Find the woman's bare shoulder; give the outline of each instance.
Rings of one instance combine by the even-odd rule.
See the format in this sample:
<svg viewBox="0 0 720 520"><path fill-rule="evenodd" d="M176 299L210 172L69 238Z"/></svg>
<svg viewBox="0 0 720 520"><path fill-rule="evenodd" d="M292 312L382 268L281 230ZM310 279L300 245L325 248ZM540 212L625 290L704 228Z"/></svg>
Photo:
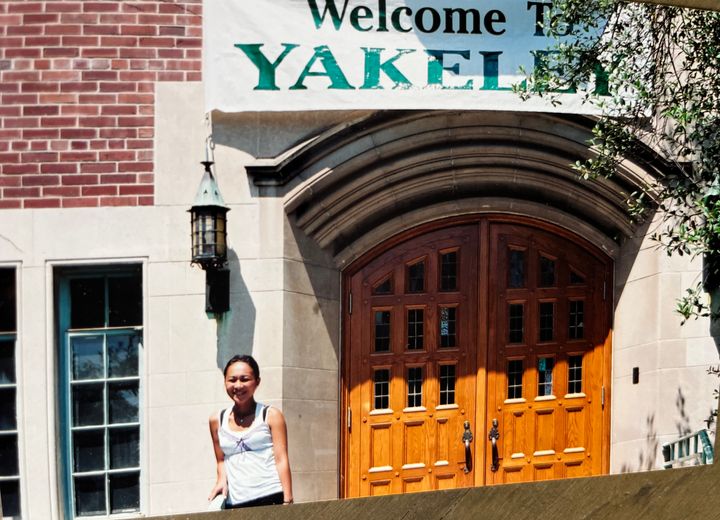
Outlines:
<svg viewBox="0 0 720 520"><path fill-rule="evenodd" d="M218 426L220 421L220 417L221 411L215 411L210 414L209 419L209 424L211 425Z"/></svg>
<svg viewBox="0 0 720 520"><path fill-rule="evenodd" d="M284 422L285 420L283 413L281 410L273 406L268 406L267 413L267 420L269 423L280 422Z"/></svg>

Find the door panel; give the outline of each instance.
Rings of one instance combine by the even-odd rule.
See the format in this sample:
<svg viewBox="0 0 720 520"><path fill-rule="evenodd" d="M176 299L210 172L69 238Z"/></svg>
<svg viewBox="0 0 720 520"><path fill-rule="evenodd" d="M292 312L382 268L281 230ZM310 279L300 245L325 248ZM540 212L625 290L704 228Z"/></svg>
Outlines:
<svg viewBox="0 0 720 520"><path fill-rule="evenodd" d="M610 278L610 261L598 253L592 254L572 240L543 229L507 219L475 218L397 242L346 277L347 295L352 302L345 316L345 400L348 410L344 440L344 494L352 497L592 475L606 471L608 411L600 397L609 359L608 331L610 311L604 289ZM468 469L463 438L466 422L473 438ZM497 469L493 470L493 419L497 419Z"/></svg>
<svg viewBox="0 0 720 520"><path fill-rule="evenodd" d="M602 438L603 412L601 398L603 370L603 350L608 329L607 306L603 298L603 288L609 273L604 263L566 239L524 226L496 225L491 228L491 242L497 246L491 250L491 263L507 273L490 286L490 310L493 326L489 331L489 423L497 416L500 439L500 466L498 471L487 470L487 483L515 482L600 474L602 468Z"/></svg>
<svg viewBox="0 0 720 520"><path fill-rule="evenodd" d="M472 485L472 474L464 474L465 456L460 440L465 420L473 420L475 405L475 351L477 328L470 316L476 315L477 297L474 280L477 258L477 226L462 226L421 236L397 247L374 261L351 279L353 294L360 295L351 318L351 327L361 333L350 337L351 356L349 401L353 414L349 439L348 483L351 496L439 489ZM352 465L357 453L361 461L359 465ZM352 427L359 431L359 435L352 435Z"/></svg>

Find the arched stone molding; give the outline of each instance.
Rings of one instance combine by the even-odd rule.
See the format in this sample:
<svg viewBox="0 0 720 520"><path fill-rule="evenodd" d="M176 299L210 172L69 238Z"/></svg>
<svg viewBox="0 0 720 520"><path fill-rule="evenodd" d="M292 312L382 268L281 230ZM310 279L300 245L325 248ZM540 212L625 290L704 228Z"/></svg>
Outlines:
<svg viewBox="0 0 720 520"><path fill-rule="evenodd" d="M290 183L291 189L285 198L285 209L299 228L334 255L339 266L345 265L370 247L411 226L449 216L473 213L504 212L532 217L556 224L587 237L613 256L620 236L632 236L635 227L626 205L628 195L644 185L655 181L659 174L651 164L625 160L613 179L579 180L570 165L593 154L586 144L591 135L592 122L585 117L536 113L463 111L377 112L372 116L349 122L310 139L277 158L258 162L247 169L259 186Z"/></svg>
<svg viewBox="0 0 720 520"><path fill-rule="evenodd" d="M413 227L450 217L483 214L496 214L500 213L509 215L527 217L553 224L572 231L585 238L605 252L610 258L615 258L619 252L618 244L592 226L558 210L533 202L500 198L467 198L459 200L443 202L419 208L397 216L369 231L339 252L335 257L336 264L342 268L388 238Z"/></svg>

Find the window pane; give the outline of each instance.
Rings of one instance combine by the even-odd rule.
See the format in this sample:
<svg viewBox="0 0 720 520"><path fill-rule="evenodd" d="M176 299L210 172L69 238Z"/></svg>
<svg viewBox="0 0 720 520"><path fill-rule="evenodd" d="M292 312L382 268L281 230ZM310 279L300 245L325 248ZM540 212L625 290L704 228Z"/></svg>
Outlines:
<svg viewBox="0 0 720 520"><path fill-rule="evenodd" d="M539 287L551 287L555 285L555 261L545 257L541 255L540 260L540 274Z"/></svg>
<svg viewBox="0 0 720 520"><path fill-rule="evenodd" d="M523 360L511 360L508 362L507 379L508 383L507 394L507 398L511 399L518 398L522 398L523 392L523 385L522 381L523 373Z"/></svg>
<svg viewBox="0 0 720 520"><path fill-rule="evenodd" d="M109 437L110 469L134 468L139 466L139 454L140 450L139 443L139 427L131 427L129 428L113 428L109 430Z"/></svg>
<svg viewBox="0 0 720 520"><path fill-rule="evenodd" d="M375 371L374 376L374 409L385 409L389 408L389 391L390 371L387 369L380 369Z"/></svg>
<svg viewBox="0 0 720 520"><path fill-rule="evenodd" d="M139 473L131 473L133 474L111 475L109 484L110 486L110 503L111 513L115 513L130 512L139 510Z"/></svg>
<svg viewBox="0 0 720 520"><path fill-rule="evenodd" d="M581 285L585 283L585 279L584 276L578 273L574 270L571 270L570 275L570 284L575 285Z"/></svg>
<svg viewBox="0 0 720 520"><path fill-rule="evenodd" d="M569 324L568 335L569 339L582 339L584 336L584 301L580 300L569 302Z"/></svg>
<svg viewBox="0 0 720 520"><path fill-rule="evenodd" d="M16 413L16 388L4 388L0 389L0 431L15 430L17 429Z"/></svg>
<svg viewBox="0 0 720 520"><path fill-rule="evenodd" d="M84 477L75 477L74 481L75 487L75 494L76 516L106 515L105 494L105 475L100 476Z"/></svg>
<svg viewBox="0 0 720 520"><path fill-rule="evenodd" d="M139 420L138 409L139 405L138 394L138 382L123 382L121 383L108 383L109 419L109 424L136 422Z"/></svg>
<svg viewBox="0 0 720 520"><path fill-rule="evenodd" d="M441 348L448 348L455 347L457 343L456 340L456 327L457 313L455 307L440 307L439 317L440 317L439 325L440 345Z"/></svg>
<svg viewBox="0 0 720 520"><path fill-rule="evenodd" d="M11 481L4 481L0 482L0 495L2 506L2 511L5 517L20 517L20 505L19 480L13 480Z"/></svg>
<svg viewBox="0 0 720 520"><path fill-rule="evenodd" d="M443 254L440 255L441 275L441 291L453 291L457 289L458 254L454 251Z"/></svg>
<svg viewBox="0 0 720 520"><path fill-rule="evenodd" d="M392 282L391 278L387 278L373 289L373 295L383 295L392 294Z"/></svg>
<svg viewBox="0 0 720 520"><path fill-rule="evenodd" d="M391 314L390 311L375 311L375 352L386 352L390 351Z"/></svg>
<svg viewBox="0 0 720 520"><path fill-rule="evenodd" d="M112 335L107 337L108 377L130 377L138 375L138 355L139 335Z"/></svg>
<svg viewBox="0 0 720 520"><path fill-rule="evenodd" d="M423 380L422 367L412 367L408 369L407 382L408 393L407 400L407 407L417 407L422 406L422 386Z"/></svg>
<svg viewBox="0 0 720 520"><path fill-rule="evenodd" d="M101 382L100 384L92 384L74 385L72 389L73 413L73 426L85 426L100 425L104 424L103 401L104 386Z"/></svg>
<svg viewBox="0 0 720 520"><path fill-rule="evenodd" d="M546 396L553 395L553 378L554 358L548 357L538 358L538 396Z"/></svg>
<svg viewBox="0 0 720 520"><path fill-rule="evenodd" d="M407 267L407 292L413 293L418 292L424 292L425 270L425 264L423 260Z"/></svg>
<svg viewBox="0 0 720 520"><path fill-rule="evenodd" d="M105 448L104 429L84 431L77 431L73 433L74 472L84 472L101 470L105 470Z"/></svg>
<svg viewBox="0 0 720 520"><path fill-rule="evenodd" d="M410 350L418 350L424 348L424 313L423 309L409 309L407 316L407 348Z"/></svg>
<svg viewBox="0 0 720 520"><path fill-rule="evenodd" d="M6 435L0 435L0 476L4 477L11 476L17 476L19 472L18 465L18 449L17 434L8 434Z"/></svg>
<svg viewBox="0 0 720 520"><path fill-rule="evenodd" d="M582 355L577 355L568 357L568 393L578 393L582 392Z"/></svg>
<svg viewBox="0 0 720 520"><path fill-rule="evenodd" d="M508 309L508 325L509 335L508 339L509 343L522 343L524 338L524 304L509 304Z"/></svg>
<svg viewBox="0 0 720 520"><path fill-rule="evenodd" d="M15 268L0 268L0 331L5 332L12 332L16 331L16 293L15 272Z"/></svg>
<svg viewBox="0 0 720 520"><path fill-rule="evenodd" d="M7 340L3 341L0 341L0 384L12 384L16 382L15 365L15 355L14 357L15 344L15 340Z"/></svg>
<svg viewBox="0 0 720 520"><path fill-rule="evenodd" d="M124 277L112 277L108 278L109 320L109 326L133 326L142 324L142 293L141 276L139 273L132 276Z"/></svg>
<svg viewBox="0 0 720 520"><path fill-rule="evenodd" d="M554 314L555 306L554 302L543 302L539 304L539 341L552 341L554 338Z"/></svg>
<svg viewBox="0 0 720 520"><path fill-rule="evenodd" d="M87 278L85 279L74 279L70 281L71 303L71 323L70 328L78 329L81 328L93 328L105 326L105 307L104 278Z"/></svg>
<svg viewBox="0 0 720 520"><path fill-rule="evenodd" d="M509 253L508 288L521 288L525 286L525 252L518 250L510 250Z"/></svg>
<svg viewBox="0 0 720 520"><path fill-rule="evenodd" d="M103 342L103 336L97 335L91 336L75 337L71 339L73 380L95 379L100 379L104 377Z"/></svg>
<svg viewBox="0 0 720 520"><path fill-rule="evenodd" d="M455 386L456 382L455 365L440 365L440 405L455 404Z"/></svg>

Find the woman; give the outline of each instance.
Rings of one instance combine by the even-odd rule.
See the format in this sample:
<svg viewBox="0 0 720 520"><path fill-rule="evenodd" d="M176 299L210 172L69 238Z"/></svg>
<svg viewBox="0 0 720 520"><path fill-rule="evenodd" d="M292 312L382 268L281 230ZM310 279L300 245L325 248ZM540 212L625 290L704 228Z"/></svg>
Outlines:
<svg viewBox="0 0 720 520"><path fill-rule="evenodd" d="M217 481L207 500L212 500L219 495L226 496L225 508L234 508L278 504L293 504L293 497L291 475L287 447L287 430L284 416L280 410L255 402L254 394L260 382L260 371L257 363L252 356L245 355L232 357L224 368L225 389L233 403L230 407L210 416L209 424L217 465Z"/></svg>

